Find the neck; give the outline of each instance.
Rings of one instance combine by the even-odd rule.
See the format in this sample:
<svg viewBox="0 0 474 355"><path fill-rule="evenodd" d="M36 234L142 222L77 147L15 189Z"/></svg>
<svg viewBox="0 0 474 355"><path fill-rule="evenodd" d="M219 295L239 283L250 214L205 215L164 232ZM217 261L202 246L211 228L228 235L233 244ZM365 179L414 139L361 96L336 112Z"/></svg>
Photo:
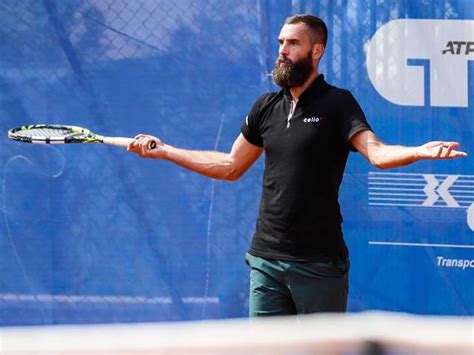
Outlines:
<svg viewBox="0 0 474 355"><path fill-rule="evenodd" d="M297 102L302 93L315 81L319 74L318 73L316 69L308 78L303 85L295 87L290 88L289 90L292 96L293 100L293 101Z"/></svg>

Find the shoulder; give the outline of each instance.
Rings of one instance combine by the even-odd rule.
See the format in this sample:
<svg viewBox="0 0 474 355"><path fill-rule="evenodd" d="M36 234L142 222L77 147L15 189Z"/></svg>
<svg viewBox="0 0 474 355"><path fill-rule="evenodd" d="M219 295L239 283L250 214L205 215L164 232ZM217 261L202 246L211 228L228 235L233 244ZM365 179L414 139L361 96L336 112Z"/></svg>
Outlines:
<svg viewBox="0 0 474 355"><path fill-rule="evenodd" d="M251 110L251 115L259 115L264 112L269 108L273 106L283 98L283 93L284 92L281 91L277 92L269 92L262 95L256 100Z"/></svg>
<svg viewBox="0 0 474 355"><path fill-rule="evenodd" d="M327 95L336 100L341 101L352 99L354 98L351 92L347 89L341 88L328 84L327 85Z"/></svg>
<svg viewBox="0 0 474 355"><path fill-rule="evenodd" d="M350 112L354 110L360 110L360 106L358 102L354 96L351 91L343 88L339 88L328 84L328 88L325 96L326 96L327 103L334 111L339 113L342 112Z"/></svg>
<svg viewBox="0 0 474 355"><path fill-rule="evenodd" d="M283 98L283 91L278 91L280 92L271 92L265 93L259 97L256 101L256 103L260 106L272 105L273 104L277 102Z"/></svg>

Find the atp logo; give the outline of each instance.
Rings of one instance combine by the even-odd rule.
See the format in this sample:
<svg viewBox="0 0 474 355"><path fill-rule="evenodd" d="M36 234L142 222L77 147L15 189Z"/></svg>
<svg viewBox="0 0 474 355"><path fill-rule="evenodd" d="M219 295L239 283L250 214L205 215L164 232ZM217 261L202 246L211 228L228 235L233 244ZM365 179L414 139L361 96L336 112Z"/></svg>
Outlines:
<svg viewBox="0 0 474 355"><path fill-rule="evenodd" d="M447 43L446 47L447 48L442 51L442 55L443 54L462 55L462 54L469 55L470 53L474 53L474 42L452 41L451 41Z"/></svg>
<svg viewBox="0 0 474 355"><path fill-rule="evenodd" d="M395 104L405 106L425 106L428 102L429 106L448 107L468 107L468 61L474 61L474 20L427 20L401 19L388 22L377 30L366 46L366 61L369 79L379 94L387 100Z"/></svg>
<svg viewBox="0 0 474 355"><path fill-rule="evenodd" d="M474 175L453 175L431 174L390 173L380 172L369 172L369 205L374 206L393 206L417 208L445 208L466 210L467 216L467 223L470 229L474 232Z"/></svg>

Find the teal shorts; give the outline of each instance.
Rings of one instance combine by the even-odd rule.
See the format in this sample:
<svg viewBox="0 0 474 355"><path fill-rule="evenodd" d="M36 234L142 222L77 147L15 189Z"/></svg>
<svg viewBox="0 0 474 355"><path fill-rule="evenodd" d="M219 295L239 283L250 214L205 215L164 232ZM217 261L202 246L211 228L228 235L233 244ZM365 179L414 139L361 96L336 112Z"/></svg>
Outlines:
<svg viewBox="0 0 474 355"><path fill-rule="evenodd" d="M325 312L345 312L347 307L347 301L349 285L348 281L349 265L349 258L335 262L315 262L283 261L257 257L247 253L246 260L251 269L250 276L249 309L249 317L281 315L290 315Z"/></svg>

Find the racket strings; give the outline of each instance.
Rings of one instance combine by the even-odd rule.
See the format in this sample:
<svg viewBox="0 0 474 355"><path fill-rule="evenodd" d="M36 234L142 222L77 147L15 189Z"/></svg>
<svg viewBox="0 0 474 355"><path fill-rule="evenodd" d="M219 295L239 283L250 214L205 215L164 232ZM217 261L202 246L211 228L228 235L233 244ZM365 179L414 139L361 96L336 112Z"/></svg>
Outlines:
<svg viewBox="0 0 474 355"><path fill-rule="evenodd" d="M40 128L36 130L33 130L33 136L52 137L64 137L72 133L70 130L66 129L54 129L44 128Z"/></svg>
<svg viewBox="0 0 474 355"><path fill-rule="evenodd" d="M55 129L49 128L35 128L29 130L19 131L15 133L16 135L24 137L33 137L42 138L51 137L51 138L55 137L59 138L68 136L69 135L70 135L74 133L69 129L53 128Z"/></svg>
<svg viewBox="0 0 474 355"><path fill-rule="evenodd" d="M73 126L47 125L32 125L30 126L23 126L17 129L13 129L9 131L9 138L20 141L32 143L54 144L77 143L103 143L104 137L93 133L89 130L81 127Z"/></svg>

